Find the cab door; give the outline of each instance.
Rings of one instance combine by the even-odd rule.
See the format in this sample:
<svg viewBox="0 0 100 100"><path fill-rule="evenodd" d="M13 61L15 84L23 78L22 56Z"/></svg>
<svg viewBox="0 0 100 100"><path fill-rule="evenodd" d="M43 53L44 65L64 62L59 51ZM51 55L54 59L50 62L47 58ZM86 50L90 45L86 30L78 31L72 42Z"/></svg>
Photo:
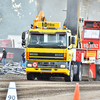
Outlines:
<svg viewBox="0 0 100 100"><path fill-rule="evenodd" d="M71 33L68 33L67 37L68 36L67 40L68 38L67 45L68 48L67 53L67 61L71 61L71 60L73 56L72 47L72 43L71 42L72 40Z"/></svg>

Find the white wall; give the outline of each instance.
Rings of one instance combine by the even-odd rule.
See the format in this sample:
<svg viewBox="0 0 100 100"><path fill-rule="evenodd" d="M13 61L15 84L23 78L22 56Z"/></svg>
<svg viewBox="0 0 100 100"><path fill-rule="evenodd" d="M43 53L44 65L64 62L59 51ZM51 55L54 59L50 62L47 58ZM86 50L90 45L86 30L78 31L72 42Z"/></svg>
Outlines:
<svg viewBox="0 0 100 100"><path fill-rule="evenodd" d="M7 39L9 39L14 40L15 46L15 48L21 48L22 47L21 44L22 40L21 39L21 35L8 35Z"/></svg>

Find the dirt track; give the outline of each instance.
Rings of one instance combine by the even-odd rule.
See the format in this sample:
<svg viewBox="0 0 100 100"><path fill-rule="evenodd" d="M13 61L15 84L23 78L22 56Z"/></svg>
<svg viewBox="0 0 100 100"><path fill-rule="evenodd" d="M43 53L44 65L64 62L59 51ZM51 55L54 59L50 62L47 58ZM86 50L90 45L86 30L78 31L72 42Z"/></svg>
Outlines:
<svg viewBox="0 0 100 100"><path fill-rule="evenodd" d="M71 82L73 83L67 82L63 82L65 81L61 78L53 78L49 81L42 81L38 80L32 81L28 81L26 80L26 76L24 75L0 75L0 100L5 100L7 94L9 83L10 82L14 82L16 83L17 93L18 100L73 100L74 91L76 86L76 82ZM80 100L100 100L100 82L94 81L90 82L86 81L83 81L79 83L80 93Z"/></svg>

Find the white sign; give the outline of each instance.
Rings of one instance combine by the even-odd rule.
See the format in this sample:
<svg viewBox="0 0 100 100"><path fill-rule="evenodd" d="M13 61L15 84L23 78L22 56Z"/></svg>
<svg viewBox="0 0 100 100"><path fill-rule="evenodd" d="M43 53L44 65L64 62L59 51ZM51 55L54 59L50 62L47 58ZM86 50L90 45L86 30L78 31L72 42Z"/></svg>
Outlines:
<svg viewBox="0 0 100 100"><path fill-rule="evenodd" d="M6 100L17 100L17 95L15 82L10 82L9 85L8 92L6 98Z"/></svg>
<svg viewBox="0 0 100 100"><path fill-rule="evenodd" d="M99 38L99 30L86 30L88 29L84 30L84 38Z"/></svg>
<svg viewBox="0 0 100 100"><path fill-rule="evenodd" d="M89 57L89 63L95 63L95 57Z"/></svg>

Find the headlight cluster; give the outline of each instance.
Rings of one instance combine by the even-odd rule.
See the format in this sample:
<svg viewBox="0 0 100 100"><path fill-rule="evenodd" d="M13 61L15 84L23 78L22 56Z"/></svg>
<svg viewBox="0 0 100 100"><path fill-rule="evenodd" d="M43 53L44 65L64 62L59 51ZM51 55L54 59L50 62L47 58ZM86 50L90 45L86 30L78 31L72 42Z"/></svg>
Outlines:
<svg viewBox="0 0 100 100"><path fill-rule="evenodd" d="M65 68L65 65L60 65L60 68Z"/></svg>
<svg viewBox="0 0 100 100"><path fill-rule="evenodd" d="M27 64L27 67L32 67L32 64Z"/></svg>
<svg viewBox="0 0 100 100"><path fill-rule="evenodd" d="M27 64L27 67L32 67L36 68L38 65L38 63L36 62L31 63L33 64Z"/></svg>

